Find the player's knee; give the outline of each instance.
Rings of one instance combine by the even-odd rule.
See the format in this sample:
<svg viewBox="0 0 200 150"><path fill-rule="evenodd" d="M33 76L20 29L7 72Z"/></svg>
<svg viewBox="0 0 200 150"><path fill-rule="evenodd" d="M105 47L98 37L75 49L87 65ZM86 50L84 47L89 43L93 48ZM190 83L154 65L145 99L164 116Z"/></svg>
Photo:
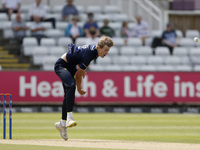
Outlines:
<svg viewBox="0 0 200 150"><path fill-rule="evenodd" d="M76 86L75 82L71 82L69 85L70 88L75 88Z"/></svg>

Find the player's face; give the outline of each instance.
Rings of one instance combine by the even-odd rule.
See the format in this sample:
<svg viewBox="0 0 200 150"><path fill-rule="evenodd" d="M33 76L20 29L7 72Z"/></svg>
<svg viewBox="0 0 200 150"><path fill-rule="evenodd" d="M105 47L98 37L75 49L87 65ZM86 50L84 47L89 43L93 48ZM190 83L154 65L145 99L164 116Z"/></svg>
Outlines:
<svg viewBox="0 0 200 150"><path fill-rule="evenodd" d="M110 48L106 45L105 44L103 48L98 47L97 49L98 53L98 57L99 56L103 58L108 54Z"/></svg>

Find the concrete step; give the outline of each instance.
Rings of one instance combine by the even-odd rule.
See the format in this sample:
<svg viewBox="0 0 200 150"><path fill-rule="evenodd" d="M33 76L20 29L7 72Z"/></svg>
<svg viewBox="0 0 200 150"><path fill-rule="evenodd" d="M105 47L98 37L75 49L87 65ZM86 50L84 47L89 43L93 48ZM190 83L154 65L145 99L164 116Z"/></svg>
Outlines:
<svg viewBox="0 0 200 150"><path fill-rule="evenodd" d="M2 64L3 63L18 63L20 61L16 58L10 58L12 59L3 58L5 59L0 59L0 63Z"/></svg>
<svg viewBox="0 0 200 150"><path fill-rule="evenodd" d="M0 50L0 55L8 55L10 53L8 51L2 50L1 52Z"/></svg>
<svg viewBox="0 0 200 150"><path fill-rule="evenodd" d="M12 64L8 63L6 64L1 64L1 65L4 71L4 68L29 68L31 65L27 63L19 64L20 63L15 64L11 63Z"/></svg>
<svg viewBox="0 0 200 150"><path fill-rule="evenodd" d="M31 69L27 68L3 68L3 71L29 71Z"/></svg>
<svg viewBox="0 0 200 150"><path fill-rule="evenodd" d="M6 55L0 55L0 59L5 58L14 58L14 55L12 54L8 54Z"/></svg>

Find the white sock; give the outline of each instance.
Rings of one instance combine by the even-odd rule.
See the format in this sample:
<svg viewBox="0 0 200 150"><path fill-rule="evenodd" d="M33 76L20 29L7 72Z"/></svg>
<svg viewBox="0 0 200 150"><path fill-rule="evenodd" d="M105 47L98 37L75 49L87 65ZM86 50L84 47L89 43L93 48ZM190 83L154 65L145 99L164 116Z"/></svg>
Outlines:
<svg viewBox="0 0 200 150"><path fill-rule="evenodd" d="M68 112L67 115L67 121L69 119L73 119L73 117L72 112Z"/></svg>
<svg viewBox="0 0 200 150"><path fill-rule="evenodd" d="M66 127L66 120L61 120L60 122L62 127Z"/></svg>

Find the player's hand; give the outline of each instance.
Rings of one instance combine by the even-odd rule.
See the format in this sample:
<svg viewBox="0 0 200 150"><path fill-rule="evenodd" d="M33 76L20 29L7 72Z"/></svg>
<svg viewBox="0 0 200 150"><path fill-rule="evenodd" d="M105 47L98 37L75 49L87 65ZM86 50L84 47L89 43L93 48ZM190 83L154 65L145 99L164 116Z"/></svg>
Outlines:
<svg viewBox="0 0 200 150"><path fill-rule="evenodd" d="M78 91L80 95L83 95L87 92L81 89L79 90Z"/></svg>

